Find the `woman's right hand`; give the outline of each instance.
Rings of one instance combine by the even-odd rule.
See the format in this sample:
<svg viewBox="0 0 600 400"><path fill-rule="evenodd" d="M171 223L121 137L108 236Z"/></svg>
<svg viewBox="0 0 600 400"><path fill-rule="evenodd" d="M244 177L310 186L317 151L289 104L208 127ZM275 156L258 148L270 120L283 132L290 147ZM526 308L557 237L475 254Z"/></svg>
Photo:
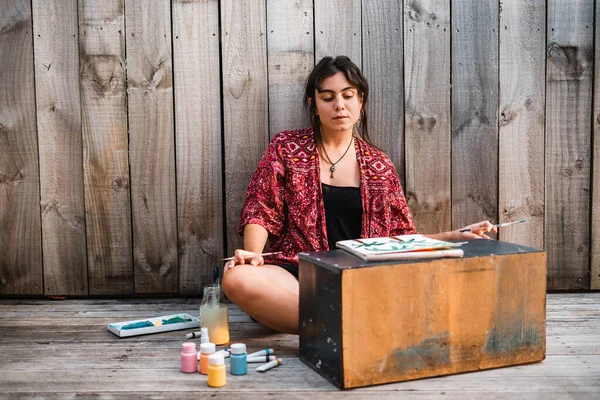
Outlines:
<svg viewBox="0 0 600 400"><path fill-rule="evenodd" d="M234 259L230 260L225 264L224 269L224 273L233 268L237 265L249 264L253 266L259 266L264 264L264 260L262 256L258 253L253 252L241 249L236 249L234 255Z"/></svg>

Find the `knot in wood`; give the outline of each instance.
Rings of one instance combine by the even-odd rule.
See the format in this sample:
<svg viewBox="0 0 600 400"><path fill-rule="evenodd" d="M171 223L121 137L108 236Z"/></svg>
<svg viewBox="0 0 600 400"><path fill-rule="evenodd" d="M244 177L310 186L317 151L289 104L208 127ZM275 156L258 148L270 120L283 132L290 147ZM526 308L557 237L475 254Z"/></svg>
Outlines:
<svg viewBox="0 0 600 400"><path fill-rule="evenodd" d="M527 109L531 109L533 106L533 100L531 98L527 98L524 104L526 108Z"/></svg>
<svg viewBox="0 0 600 400"><path fill-rule="evenodd" d="M509 107L507 108L501 112L500 117L500 126L504 126L507 125L513 121L516 117L518 113L513 109Z"/></svg>

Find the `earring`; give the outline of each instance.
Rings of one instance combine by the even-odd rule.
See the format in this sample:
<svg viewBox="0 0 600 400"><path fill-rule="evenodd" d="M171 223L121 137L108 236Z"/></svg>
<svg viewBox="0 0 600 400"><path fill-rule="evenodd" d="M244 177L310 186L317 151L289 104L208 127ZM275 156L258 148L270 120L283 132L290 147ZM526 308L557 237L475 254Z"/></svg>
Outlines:
<svg viewBox="0 0 600 400"><path fill-rule="evenodd" d="M358 124L362 123L362 121L364 117L364 111L361 111L360 117L358 118L356 123Z"/></svg>

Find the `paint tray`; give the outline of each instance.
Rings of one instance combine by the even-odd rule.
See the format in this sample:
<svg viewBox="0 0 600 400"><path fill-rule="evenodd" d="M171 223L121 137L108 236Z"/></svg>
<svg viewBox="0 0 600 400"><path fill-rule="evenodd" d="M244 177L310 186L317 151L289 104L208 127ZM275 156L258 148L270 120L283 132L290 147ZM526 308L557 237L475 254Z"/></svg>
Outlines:
<svg viewBox="0 0 600 400"><path fill-rule="evenodd" d="M116 335L120 337L124 337L148 334L192 328L196 328L200 326L200 320L186 313L156 317L108 324L108 330ZM175 318L179 318L187 321L171 323L162 323ZM127 327L132 325L139 325L139 327L129 328Z"/></svg>

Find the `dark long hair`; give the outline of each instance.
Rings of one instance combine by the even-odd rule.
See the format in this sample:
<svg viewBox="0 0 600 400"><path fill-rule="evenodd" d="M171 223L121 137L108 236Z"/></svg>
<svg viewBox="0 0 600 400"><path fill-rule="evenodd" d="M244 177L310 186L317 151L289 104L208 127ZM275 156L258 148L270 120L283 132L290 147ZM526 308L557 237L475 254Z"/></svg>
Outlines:
<svg viewBox="0 0 600 400"><path fill-rule="evenodd" d="M369 144L374 146L370 138L368 131L368 120L367 105L369 89L367 81L358 67L346 56L338 56L336 57L325 57L320 60L309 75L306 81L304 99L305 107L309 116L314 134L319 142L321 138L320 130L321 124L320 119L316 112L316 107L315 90L320 89L323 80L334 75L338 72L343 72L350 84L357 88L358 92L362 100L362 107L360 119L355 125L355 129L359 136Z"/></svg>

